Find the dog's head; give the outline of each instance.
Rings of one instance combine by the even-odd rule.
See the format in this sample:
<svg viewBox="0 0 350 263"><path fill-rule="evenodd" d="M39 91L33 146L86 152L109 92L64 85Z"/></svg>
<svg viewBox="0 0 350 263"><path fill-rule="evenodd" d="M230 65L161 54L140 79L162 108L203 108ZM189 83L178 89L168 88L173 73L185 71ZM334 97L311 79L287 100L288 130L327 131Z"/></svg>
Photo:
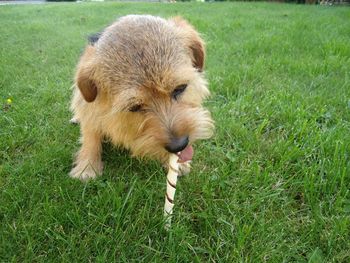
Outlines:
<svg viewBox="0 0 350 263"><path fill-rule="evenodd" d="M127 16L120 19L95 37L91 38L91 42L81 59L77 69L76 78L76 84L87 102L109 105L105 115L109 118L115 116L118 120L119 129L125 132L125 139L121 143L132 151L134 155L159 157L172 153L191 152L190 146L195 140L208 138L212 135L213 123L209 112L202 107L202 102L209 94L203 74L205 55L204 43L197 32L184 20L178 17L168 20L151 16Z"/></svg>

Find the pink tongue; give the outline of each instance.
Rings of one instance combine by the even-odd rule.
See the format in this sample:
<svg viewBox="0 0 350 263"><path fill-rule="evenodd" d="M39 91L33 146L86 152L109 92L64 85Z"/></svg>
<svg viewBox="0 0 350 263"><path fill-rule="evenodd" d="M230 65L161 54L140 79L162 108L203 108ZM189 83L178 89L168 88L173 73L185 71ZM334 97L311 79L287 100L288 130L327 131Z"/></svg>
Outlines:
<svg viewBox="0 0 350 263"><path fill-rule="evenodd" d="M179 158L178 162L183 163L181 162L185 162L191 160L192 160L192 159L194 152L193 147L190 145L188 146L183 150L177 154Z"/></svg>

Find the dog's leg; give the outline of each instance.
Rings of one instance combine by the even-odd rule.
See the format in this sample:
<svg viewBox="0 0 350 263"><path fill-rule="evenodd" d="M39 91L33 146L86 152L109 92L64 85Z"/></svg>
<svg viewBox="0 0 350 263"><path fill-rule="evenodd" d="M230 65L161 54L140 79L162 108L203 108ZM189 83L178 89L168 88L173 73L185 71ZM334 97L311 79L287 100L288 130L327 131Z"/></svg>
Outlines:
<svg viewBox="0 0 350 263"><path fill-rule="evenodd" d="M187 161L183 163L180 163L179 166L179 172L178 176L182 176L187 175L190 173L191 167L191 161Z"/></svg>
<svg viewBox="0 0 350 263"><path fill-rule="evenodd" d="M82 139L82 145L77 155L75 163L75 167L71 170L70 175L71 177L79 179L83 181L95 178L96 176L101 174L103 169L103 164L101 160L102 142L101 143L102 136L97 132L91 129L82 126L81 128L82 136L81 141Z"/></svg>
<svg viewBox="0 0 350 263"><path fill-rule="evenodd" d="M188 161L180 163L179 164L179 171L178 175L179 177L188 175L190 173L191 169L191 162L193 161ZM169 170L169 164L168 162L162 161L163 165L163 167L167 170ZM170 155L165 155L168 156Z"/></svg>

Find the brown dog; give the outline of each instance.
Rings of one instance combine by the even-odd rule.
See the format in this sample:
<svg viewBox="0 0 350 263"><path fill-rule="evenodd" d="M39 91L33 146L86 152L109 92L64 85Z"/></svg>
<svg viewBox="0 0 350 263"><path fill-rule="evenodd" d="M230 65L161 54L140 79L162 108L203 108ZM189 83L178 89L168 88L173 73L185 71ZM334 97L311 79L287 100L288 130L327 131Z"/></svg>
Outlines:
<svg viewBox="0 0 350 263"><path fill-rule="evenodd" d="M191 25L179 17L167 20L157 17L149 16L129 15L119 19L101 33L90 38L90 42L80 59L75 76L75 87L71 107L74 114L73 119L80 122L82 146L76 157L75 165L70 173L71 177L87 180L101 174L103 167L101 159L102 141L104 137L109 138L113 144L129 149L133 156L155 158L166 164L170 153L177 153L182 162L181 169L183 173L189 172L189 161L193 154L192 143L197 140L209 138L212 134L213 122L208 111L201 106L203 99L210 95L202 72L204 64L205 53L203 41Z"/></svg>

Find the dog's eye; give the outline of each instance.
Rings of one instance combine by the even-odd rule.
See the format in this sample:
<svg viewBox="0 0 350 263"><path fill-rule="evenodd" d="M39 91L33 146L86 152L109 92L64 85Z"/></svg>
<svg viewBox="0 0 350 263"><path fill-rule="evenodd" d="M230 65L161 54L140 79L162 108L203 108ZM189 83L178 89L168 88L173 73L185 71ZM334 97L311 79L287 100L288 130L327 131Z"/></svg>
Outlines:
<svg viewBox="0 0 350 263"><path fill-rule="evenodd" d="M173 92L172 93L172 99L173 97L176 101L180 95L184 92L187 87L187 84L184 84L182 85L177 86Z"/></svg>
<svg viewBox="0 0 350 263"><path fill-rule="evenodd" d="M140 112L142 109L142 105L141 104L137 104L135 105L130 108L129 109L130 112Z"/></svg>

